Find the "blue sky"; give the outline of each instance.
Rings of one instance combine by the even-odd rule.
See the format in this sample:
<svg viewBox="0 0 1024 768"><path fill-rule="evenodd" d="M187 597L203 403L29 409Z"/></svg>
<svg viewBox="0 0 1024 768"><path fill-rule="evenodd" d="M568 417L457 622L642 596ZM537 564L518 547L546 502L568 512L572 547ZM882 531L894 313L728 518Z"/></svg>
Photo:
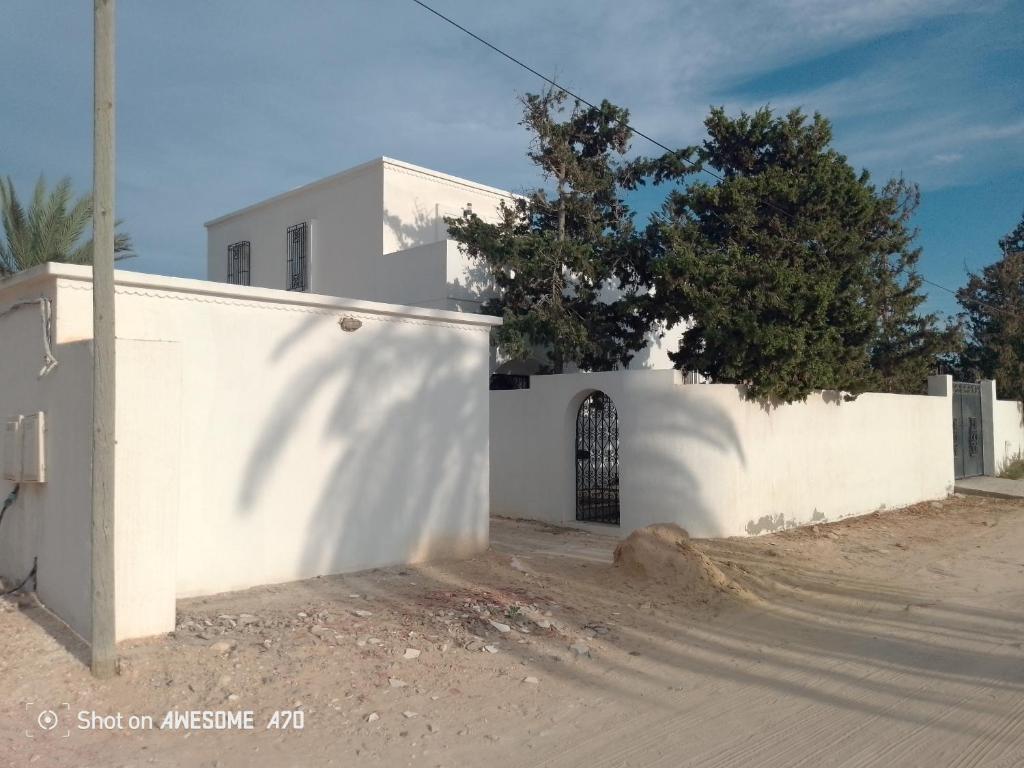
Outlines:
<svg viewBox="0 0 1024 768"><path fill-rule="evenodd" d="M998 257L995 241L1014 226L1024 211L1024 5L1008 0L863 0L804 0L696 2L671 1L533 0L497 4L436 0L436 7L593 100L606 98L631 109L635 126L672 146L697 142L709 104L751 110L765 103L822 112L834 121L836 147L881 182L898 173L922 184L923 198L918 218L925 276L954 289L964 281L964 265L975 270ZM524 155L528 138L518 125L516 95L542 86L532 77L406 0L263 1L121 0L118 9L118 210L141 253L127 268L200 278L205 272L205 220L382 154L505 188L521 189L537 181ZM91 2L59 0L2 0L0 9L0 63L5 74L0 122L0 168L27 195L40 171L52 180L69 174L82 192L91 185ZM952 298L932 288L930 307L955 312ZM637 151L657 151L638 139Z"/></svg>

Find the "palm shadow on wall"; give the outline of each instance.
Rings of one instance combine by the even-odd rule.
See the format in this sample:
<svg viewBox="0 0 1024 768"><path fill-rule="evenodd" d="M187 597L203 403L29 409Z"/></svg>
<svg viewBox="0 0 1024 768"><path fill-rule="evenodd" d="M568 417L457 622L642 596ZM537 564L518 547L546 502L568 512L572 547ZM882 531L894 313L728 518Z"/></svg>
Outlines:
<svg viewBox="0 0 1024 768"><path fill-rule="evenodd" d="M476 448L487 444L487 378L476 351L468 350L460 335L487 331L435 328L426 342L419 326L385 321L376 335L339 334L337 350L304 363L283 388L268 413L272 414L248 460L238 499L239 514L251 514L265 485L285 481L275 473L278 459L295 434L300 414L325 398L329 404L322 414L324 452L310 461L329 461L328 480L315 492L302 482L294 482L296 508L311 508L300 565L303 574L327 573L423 559L435 545L459 547L459 536L487 525L487 452ZM336 325L336 316L312 316L269 351L268 366L301 360L301 337L320 323ZM381 537L388 537L393 556L379 563L367 559L373 551L381 549ZM371 413L375 404L384 402L387 407Z"/></svg>

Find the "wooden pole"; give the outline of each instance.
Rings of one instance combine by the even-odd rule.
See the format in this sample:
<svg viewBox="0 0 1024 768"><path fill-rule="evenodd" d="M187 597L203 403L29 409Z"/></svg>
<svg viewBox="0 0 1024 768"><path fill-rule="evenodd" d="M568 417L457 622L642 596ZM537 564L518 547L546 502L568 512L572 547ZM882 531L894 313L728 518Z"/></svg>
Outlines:
<svg viewBox="0 0 1024 768"><path fill-rule="evenodd" d="M93 402L91 608L91 670L96 677L110 677L116 673L114 553L115 405L115 325L114 302L114 145L115 125L114 58L115 0L94 0L94 158L93 191Z"/></svg>

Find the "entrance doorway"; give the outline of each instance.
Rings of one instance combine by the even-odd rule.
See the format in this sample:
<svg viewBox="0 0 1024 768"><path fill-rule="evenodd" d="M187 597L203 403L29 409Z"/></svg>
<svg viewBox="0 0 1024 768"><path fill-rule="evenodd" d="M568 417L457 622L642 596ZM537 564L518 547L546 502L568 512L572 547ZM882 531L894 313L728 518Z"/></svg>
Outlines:
<svg viewBox="0 0 1024 768"><path fill-rule="evenodd" d="M983 446L983 426L980 383L953 382L952 416L955 474L956 479L982 475L984 471Z"/></svg>
<svg viewBox="0 0 1024 768"><path fill-rule="evenodd" d="M603 392L595 391L584 400L577 413L575 436L576 476L576 520L620 525L619 491L619 435L617 411L611 398Z"/></svg>

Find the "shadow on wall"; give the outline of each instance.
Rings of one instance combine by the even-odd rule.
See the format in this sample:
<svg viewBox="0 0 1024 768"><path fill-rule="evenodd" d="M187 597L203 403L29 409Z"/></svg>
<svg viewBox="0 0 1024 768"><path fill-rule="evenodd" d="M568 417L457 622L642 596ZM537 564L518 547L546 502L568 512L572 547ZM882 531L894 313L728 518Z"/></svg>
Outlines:
<svg viewBox="0 0 1024 768"><path fill-rule="evenodd" d="M405 221L399 216L390 212L385 208L383 212L384 224L398 243L398 250L403 250L447 239L447 227L435 211L425 211L417 207L414 217L411 221Z"/></svg>
<svg viewBox="0 0 1024 768"><path fill-rule="evenodd" d="M732 499L708 498L702 492L701 457L716 453L734 457L739 466L745 466L747 460L735 424L727 411L711 399L693 398L684 404L682 389L678 385L657 386L668 379L662 372L644 373L615 373L606 386L596 377L593 386L579 390L568 402L562 435L570 456L575 450L577 413L584 400L595 391L602 391L611 398L618 412L621 450L619 464L622 518L627 530L659 522L678 522L696 537L716 531L719 515L711 505L730 504ZM566 519L575 518L575 477L565 480L574 489ZM641 382L646 379L646 387L614 387L613 382ZM575 473L575 460L570 460L569 471Z"/></svg>
<svg viewBox="0 0 1024 768"><path fill-rule="evenodd" d="M471 554L487 541L487 377L479 349L468 349L461 332L437 327L428 342L430 353L424 353L424 339L404 323L385 322L380 331L362 340L358 331L340 340L349 348L308 362L291 378L267 412L271 414L247 463L238 503L240 514L251 515L268 483L284 483L276 464L295 434L296 426L312 408L330 404L321 415L323 455L310 457L312 462L330 462L329 479L315 488L295 477L294 508L310 511L299 569L306 574L349 570L456 555ZM294 364L298 339L321 323L335 323L335 317L311 316L269 352L266 365Z"/></svg>

